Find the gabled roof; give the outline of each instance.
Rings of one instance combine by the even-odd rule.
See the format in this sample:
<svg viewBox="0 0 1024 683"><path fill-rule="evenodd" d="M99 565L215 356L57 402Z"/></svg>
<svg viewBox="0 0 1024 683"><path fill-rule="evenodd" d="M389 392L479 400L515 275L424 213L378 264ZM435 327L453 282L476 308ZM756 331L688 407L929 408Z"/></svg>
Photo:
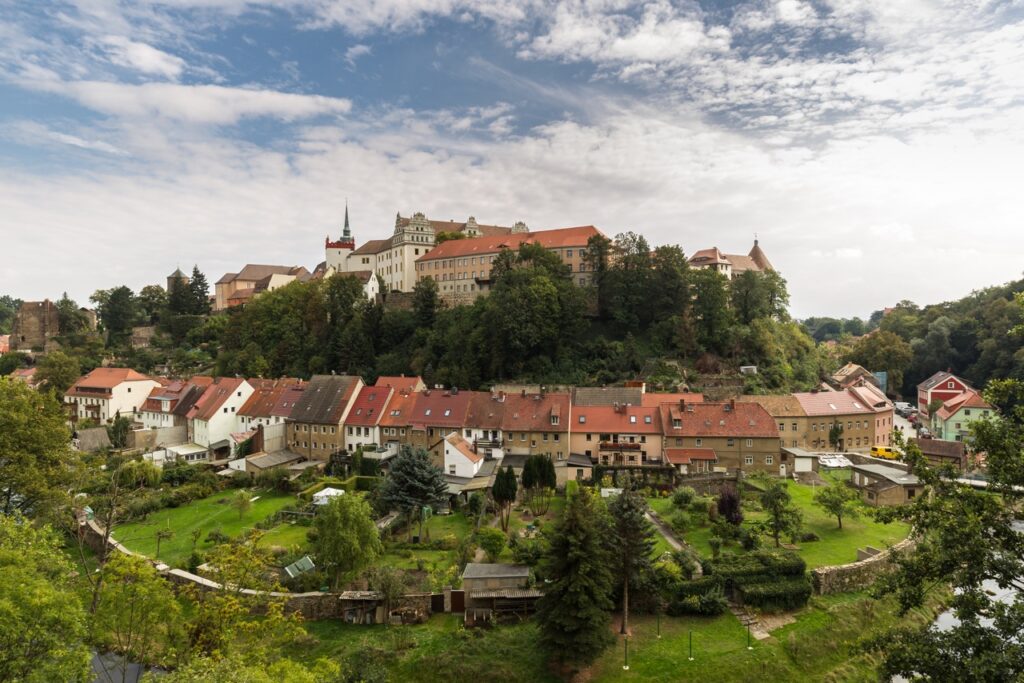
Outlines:
<svg viewBox="0 0 1024 683"><path fill-rule="evenodd" d="M364 386L359 392L345 421L345 426L375 426L385 413L386 407L394 391L391 387L383 386Z"/></svg>
<svg viewBox="0 0 1024 683"><path fill-rule="evenodd" d="M716 247L698 250L690 257L689 262L696 265L721 264L729 263L720 250Z"/></svg>
<svg viewBox="0 0 1024 683"><path fill-rule="evenodd" d="M809 417L852 415L875 412L870 404L865 403L865 399L848 390L840 391L803 392L793 394Z"/></svg>
<svg viewBox="0 0 1024 683"><path fill-rule="evenodd" d="M779 433L776 421L766 410L756 403L731 402L727 403L701 403L687 404L684 408L674 404L662 404L660 408L664 436L756 438L779 438Z"/></svg>
<svg viewBox="0 0 1024 683"><path fill-rule="evenodd" d="M379 376L373 386L382 387L390 387L398 391L412 392L426 388L421 377L417 376L411 376L407 377L403 375L399 376Z"/></svg>
<svg viewBox="0 0 1024 683"><path fill-rule="evenodd" d="M415 393L416 401L412 408L409 423L415 428L436 427L460 429L466 424L466 418L469 404L476 392L434 389Z"/></svg>
<svg viewBox="0 0 1024 683"><path fill-rule="evenodd" d="M948 380L954 380L966 387L971 388L967 382L948 371L937 372L917 386L918 390L922 390L927 391Z"/></svg>
<svg viewBox="0 0 1024 683"><path fill-rule="evenodd" d="M479 563L469 562L466 565L461 578L466 579L507 578L519 578L525 580L529 578L529 567L524 565Z"/></svg>
<svg viewBox="0 0 1024 683"><path fill-rule="evenodd" d="M480 462L483 458L483 456L475 452L470 444L457 432L453 432L446 437L445 441L470 462L475 463Z"/></svg>
<svg viewBox="0 0 1024 683"><path fill-rule="evenodd" d="M628 404L638 406L643 404L644 389L640 387L577 387L573 389L572 401L574 406L611 406L615 404L624 405Z"/></svg>
<svg viewBox="0 0 1024 683"><path fill-rule="evenodd" d="M878 464L855 464L852 465L852 469L878 477L899 485L915 485L920 483L919 478L915 475L907 473L900 469Z"/></svg>
<svg viewBox="0 0 1024 683"><path fill-rule="evenodd" d="M381 239L379 240L369 240L351 252L351 255L355 255L376 254L385 251L391 246L391 239Z"/></svg>
<svg viewBox="0 0 1024 683"><path fill-rule="evenodd" d="M455 240L449 240L435 247L416 260L420 262L456 257L473 256L483 254L494 254L506 249L516 250L524 243L538 244L546 248L585 247L590 237L603 234L593 226L576 227L525 233L514 233Z"/></svg>
<svg viewBox="0 0 1024 683"><path fill-rule="evenodd" d="M340 424L346 408L360 380L358 377L346 375L314 375L293 408L289 419L294 422L330 425Z"/></svg>
<svg viewBox="0 0 1024 683"><path fill-rule="evenodd" d="M953 398L946 401L936 414L941 420L948 420L963 408L989 409L993 409L991 405L974 389L968 389L967 391Z"/></svg>
<svg viewBox="0 0 1024 683"><path fill-rule="evenodd" d="M245 380L240 378L218 377L207 388L195 403L187 415L188 419L208 421L218 412L223 405L239 388Z"/></svg>
<svg viewBox="0 0 1024 683"><path fill-rule="evenodd" d="M278 380L256 379L250 379L249 383L253 386L254 392L239 410L237 414L253 418L288 417L302 393L295 394L290 390L294 387L303 385L301 380L293 378L283 378Z"/></svg>
<svg viewBox="0 0 1024 683"><path fill-rule="evenodd" d="M468 222L444 221L427 219L435 233L440 232L462 232L466 230ZM492 235L507 234L511 232L513 228L494 225L489 225L474 223L475 227L483 236ZM411 223L411 218L398 216L396 223L396 227L406 227Z"/></svg>
<svg viewBox="0 0 1024 683"><path fill-rule="evenodd" d="M408 392L396 391L391 397L379 423L380 426L395 427L405 427L411 424L411 419L417 398L418 394L413 392Z"/></svg>
<svg viewBox="0 0 1024 683"><path fill-rule="evenodd" d="M465 427L487 430L497 430L501 428L505 408L505 404L499 395L490 394L486 392L474 392L468 408Z"/></svg>
<svg viewBox="0 0 1024 683"><path fill-rule="evenodd" d="M237 280L256 282L274 274L291 275L301 279L305 277L308 279L309 273L305 267L299 266L268 265L256 264L248 264L233 278Z"/></svg>
<svg viewBox="0 0 1024 683"><path fill-rule="evenodd" d="M735 398L739 402L755 403L761 406L772 416L776 418L802 417L807 416L799 400L794 395L787 394L783 395L742 395Z"/></svg>
<svg viewBox="0 0 1024 683"><path fill-rule="evenodd" d="M619 433L636 434L662 434L659 407L630 406L622 405L617 408L613 406L582 406L576 405L573 412L573 430L579 432Z"/></svg>
<svg viewBox="0 0 1024 683"><path fill-rule="evenodd" d="M549 394L515 394L506 396L502 424L502 431L568 432L570 426L570 395L566 393L551 393ZM558 416L558 425L552 424L552 415Z"/></svg>
<svg viewBox="0 0 1024 683"><path fill-rule="evenodd" d="M83 396L94 397L99 396L110 397L114 388L126 382L147 381L157 381L130 368L97 368L78 380L64 395L69 396Z"/></svg>
<svg viewBox="0 0 1024 683"><path fill-rule="evenodd" d="M859 386L852 387L848 389L850 393L860 399L863 404L867 405L877 412L890 410L894 407L881 389L872 384L866 383Z"/></svg>

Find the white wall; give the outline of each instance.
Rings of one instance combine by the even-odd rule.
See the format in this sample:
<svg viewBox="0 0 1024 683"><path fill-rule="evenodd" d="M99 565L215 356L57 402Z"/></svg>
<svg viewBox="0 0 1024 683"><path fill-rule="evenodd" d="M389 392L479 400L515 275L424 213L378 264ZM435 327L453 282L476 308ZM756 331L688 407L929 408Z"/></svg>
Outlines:
<svg viewBox="0 0 1024 683"><path fill-rule="evenodd" d="M194 419L191 430L194 443L207 447L214 443L229 438L231 433L238 430L238 417L237 412L245 403L254 391L253 387L244 380L223 403L209 420Z"/></svg>
<svg viewBox="0 0 1024 683"><path fill-rule="evenodd" d="M454 476L472 478L480 470L483 461L482 457L475 462L470 461L465 455L445 440L444 442L444 470L445 474L453 474ZM451 470L454 464L454 471Z"/></svg>

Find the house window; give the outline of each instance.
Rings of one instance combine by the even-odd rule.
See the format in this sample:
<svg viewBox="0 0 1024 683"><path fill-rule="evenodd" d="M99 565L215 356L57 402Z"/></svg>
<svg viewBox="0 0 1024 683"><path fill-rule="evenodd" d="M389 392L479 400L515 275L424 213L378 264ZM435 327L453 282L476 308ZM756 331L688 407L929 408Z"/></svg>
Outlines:
<svg viewBox="0 0 1024 683"><path fill-rule="evenodd" d="M592 439L592 434L588 433L586 435L586 441L591 441Z"/></svg>
<svg viewBox="0 0 1024 683"><path fill-rule="evenodd" d="M947 384L947 388L951 389L955 388L954 382L953 381L949 381Z"/></svg>
<svg viewBox="0 0 1024 683"><path fill-rule="evenodd" d="M765 464L768 465L772 465L774 461L773 456L768 454L765 458Z"/></svg>
<svg viewBox="0 0 1024 683"><path fill-rule="evenodd" d="M702 446L702 440L701 438L697 438L696 440L695 438L695 446L700 447Z"/></svg>
<svg viewBox="0 0 1024 683"><path fill-rule="evenodd" d="M779 423L779 431L781 432L785 430L785 424L783 423Z"/></svg>
<svg viewBox="0 0 1024 683"><path fill-rule="evenodd" d="M548 434L546 433L545 432L542 436L542 440L545 442L549 441L548 440Z"/></svg>
<svg viewBox="0 0 1024 683"><path fill-rule="evenodd" d="M911 488L907 490L907 495L908 499L912 499L915 498L916 494L916 490L912 488Z"/></svg>
<svg viewBox="0 0 1024 683"><path fill-rule="evenodd" d="M752 456L748 455L747 457L746 455L744 461L745 465L753 465L754 460Z"/></svg>
<svg viewBox="0 0 1024 683"><path fill-rule="evenodd" d="M425 410L425 416L430 416L432 411L429 407L428 409Z"/></svg>
<svg viewBox="0 0 1024 683"><path fill-rule="evenodd" d="M652 423L652 419L650 415L646 415L644 421L646 424L650 424Z"/></svg>
<svg viewBox="0 0 1024 683"><path fill-rule="evenodd" d="M553 435L553 439L555 442L559 442L560 440L560 434L556 433Z"/></svg>
<svg viewBox="0 0 1024 683"><path fill-rule="evenodd" d="M536 448L536 445L537 443L535 439L533 440L531 440L531 448Z"/></svg>
<svg viewBox="0 0 1024 683"><path fill-rule="evenodd" d="M747 447L751 447L753 446L753 442L752 439L747 439L746 441L746 445Z"/></svg>
<svg viewBox="0 0 1024 683"><path fill-rule="evenodd" d="M527 434L525 433L521 433L520 438L520 440L525 442L527 439Z"/></svg>
<svg viewBox="0 0 1024 683"><path fill-rule="evenodd" d="M586 423L586 416L581 414L582 415L579 415L578 421L581 425Z"/></svg>
<svg viewBox="0 0 1024 683"><path fill-rule="evenodd" d="M733 447L734 445L734 438L728 438L727 441L727 446L729 447Z"/></svg>
<svg viewBox="0 0 1024 683"><path fill-rule="evenodd" d="M455 475L456 473L456 465L453 464L449 466L449 474L451 475Z"/></svg>
<svg viewBox="0 0 1024 683"><path fill-rule="evenodd" d="M630 422L631 424L635 424L636 422L636 417L635 415L631 415L630 418Z"/></svg>
<svg viewBox="0 0 1024 683"><path fill-rule="evenodd" d="M559 416L557 415L551 415L550 422L551 425L556 426L559 424Z"/></svg>
<svg viewBox="0 0 1024 683"><path fill-rule="evenodd" d="M971 414L971 413L970 409L965 409L964 412L965 416L970 416Z"/></svg>

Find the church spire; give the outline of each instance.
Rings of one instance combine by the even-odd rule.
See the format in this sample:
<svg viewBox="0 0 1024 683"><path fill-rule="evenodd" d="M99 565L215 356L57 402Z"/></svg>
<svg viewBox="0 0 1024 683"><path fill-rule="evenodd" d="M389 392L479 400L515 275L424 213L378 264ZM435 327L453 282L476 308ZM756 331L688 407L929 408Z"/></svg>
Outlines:
<svg viewBox="0 0 1024 683"><path fill-rule="evenodd" d="M349 221L348 207L346 198L345 209L344 223L343 236L342 234L343 239L348 239L351 237Z"/></svg>

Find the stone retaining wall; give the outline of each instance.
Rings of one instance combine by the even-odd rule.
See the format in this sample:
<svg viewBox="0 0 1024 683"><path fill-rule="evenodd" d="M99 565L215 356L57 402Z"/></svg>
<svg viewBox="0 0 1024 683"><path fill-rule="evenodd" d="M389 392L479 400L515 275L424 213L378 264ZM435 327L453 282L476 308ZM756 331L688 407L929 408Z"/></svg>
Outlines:
<svg viewBox="0 0 1024 683"><path fill-rule="evenodd" d="M913 539L908 538L887 549L862 560L844 565L819 567L811 571L812 584L815 594L825 595L858 590L868 587L880 576L892 571L894 567L891 560L892 553L912 549L916 543Z"/></svg>

